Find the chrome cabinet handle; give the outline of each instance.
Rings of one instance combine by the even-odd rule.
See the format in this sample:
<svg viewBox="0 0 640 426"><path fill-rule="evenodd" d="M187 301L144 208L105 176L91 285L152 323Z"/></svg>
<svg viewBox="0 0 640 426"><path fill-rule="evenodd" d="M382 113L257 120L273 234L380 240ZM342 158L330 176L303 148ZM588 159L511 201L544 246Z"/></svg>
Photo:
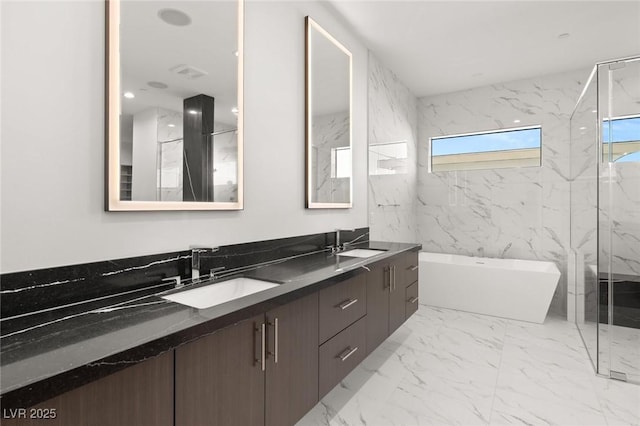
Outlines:
<svg viewBox="0 0 640 426"><path fill-rule="evenodd" d="M354 347L353 350L351 347L347 347L342 353L337 356L343 362L345 361L358 350L358 347Z"/></svg>
<svg viewBox="0 0 640 426"><path fill-rule="evenodd" d="M261 367L262 371L265 371L266 363L266 328L265 323L261 324Z"/></svg>
<svg viewBox="0 0 640 426"><path fill-rule="evenodd" d="M268 355L273 355L274 357L274 362L278 364L278 318L276 318L272 321L268 321L268 325L274 327L274 350L272 353L269 349L267 352Z"/></svg>
<svg viewBox="0 0 640 426"><path fill-rule="evenodd" d="M393 284L392 290L395 291L397 287L396 282L396 267L395 265L391 267L392 269L392 278L393 276L392 282L392 286Z"/></svg>
<svg viewBox="0 0 640 426"><path fill-rule="evenodd" d="M278 351L279 347L278 336L278 318L275 318L274 323L275 323L274 338L275 347L274 360L275 363L278 363Z"/></svg>
<svg viewBox="0 0 640 426"><path fill-rule="evenodd" d="M358 299L348 299L350 300L346 300L338 305L336 306L338 307L342 310L344 310L358 302Z"/></svg>
<svg viewBox="0 0 640 426"><path fill-rule="evenodd" d="M413 298L409 299L409 303L413 303L412 304L417 302L420 299L417 297L411 297Z"/></svg>
<svg viewBox="0 0 640 426"><path fill-rule="evenodd" d="M260 363L262 371L265 371L265 344L266 332L265 325L264 323L259 326L255 326L254 330L256 334L261 333L261 344L260 355L254 359L254 365ZM256 347L258 346L256 343Z"/></svg>
<svg viewBox="0 0 640 426"><path fill-rule="evenodd" d="M412 271L413 271L417 270L419 266L417 265L413 265L415 266L411 266L409 269Z"/></svg>

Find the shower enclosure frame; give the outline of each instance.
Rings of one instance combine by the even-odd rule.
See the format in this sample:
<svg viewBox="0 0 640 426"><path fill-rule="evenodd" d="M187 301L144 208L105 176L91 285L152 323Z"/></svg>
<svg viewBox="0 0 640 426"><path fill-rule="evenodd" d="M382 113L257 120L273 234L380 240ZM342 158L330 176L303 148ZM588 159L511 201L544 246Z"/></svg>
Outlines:
<svg viewBox="0 0 640 426"><path fill-rule="evenodd" d="M611 146L607 149L608 158L604 159L603 121L608 120L610 124L616 117L612 114L613 108L612 71L624 68L627 64L639 62L635 66L640 65L640 55L595 63L570 118L570 197L571 219L570 234L572 258L574 264L573 273L575 305L575 322L596 374L615 379L639 383L637 371L631 378L624 371L617 371L613 361L614 350L613 345L618 327L614 323L614 271L612 259L614 252L612 231L613 227L612 211L614 204L612 187L616 169L614 165ZM588 239L589 232L585 232L578 248L574 237L585 229L575 230L580 226L576 210L577 198L589 198L589 192L579 194L574 189L586 184L588 189L589 183L593 183L595 199L591 219L595 218L595 238L591 240L592 253L591 262L595 259L595 264L587 265L588 252L579 251ZM574 119L580 125L585 112L595 113L595 158L595 166L586 161L578 171L574 170L575 162L574 147L580 135L587 134L585 138L578 141L594 142L589 136L587 125L574 129ZM595 342L588 333L587 320L588 296L586 287L589 280L585 275L590 273L594 276L593 280L595 292L595 311L591 313L595 318ZM601 303L603 296L601 292L601 282L606 279L606 318L602 317ZM590 105L593 90L595 90L595 109L583 108ZM605 230L602 225L602 215L606 218ZM612 137L608 137L608 143L613 143ZM608 70L606 78L601 73ZM589 178L589 171L596 172ZM581 150L579 154L584 154L588 150ZM604 89L603 82L609 86ZM608 126L611 134L612 124ZM603 95L608 95L605 100Z"/></svg>

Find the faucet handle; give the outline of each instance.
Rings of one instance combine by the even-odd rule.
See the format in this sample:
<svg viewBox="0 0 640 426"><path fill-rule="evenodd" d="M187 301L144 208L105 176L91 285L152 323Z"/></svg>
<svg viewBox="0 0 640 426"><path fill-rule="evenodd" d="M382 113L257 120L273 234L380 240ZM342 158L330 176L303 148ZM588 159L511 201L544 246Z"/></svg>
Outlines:
<svg viewBox="0 0 640 426"><path fill-rule="evenodd" d="M210 278L215 279L217 274L215 273L222 271L226 269L224 266L219 266L221 267L217 267L210 269L210 273L209 274Z"/></svg>
<svg viewBox="0 0 640 426"><path fill-rule="evenodd" d="M167 282L174 282L175 284L175 288L179 288L184 286L184 285L181 280L181 276L177 275L178 276L175 276L164 278L160 281Z"/></svg>

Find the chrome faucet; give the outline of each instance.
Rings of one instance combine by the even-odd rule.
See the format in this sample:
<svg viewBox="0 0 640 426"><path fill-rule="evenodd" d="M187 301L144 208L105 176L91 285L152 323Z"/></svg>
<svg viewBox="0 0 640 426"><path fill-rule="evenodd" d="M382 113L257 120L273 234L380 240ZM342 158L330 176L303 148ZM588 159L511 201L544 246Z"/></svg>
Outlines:
<svg viewBox="0 0 640 426"><path fill-rule="evenodd" d="M195 280L199 279L200 275L201 263L201 258L208 254L214 253L219 250L219 247L191 246L191 279Z"/></svg>
<svg viewBox="0 0 640 426"><path fill-rule="evenodd" d="M341 243L341 239L340 236L342 231L354 232L356 230L354 229L342 229L336 228L335 231L335 251L338 252L343 251L345 250L348 243Z"/></svg>

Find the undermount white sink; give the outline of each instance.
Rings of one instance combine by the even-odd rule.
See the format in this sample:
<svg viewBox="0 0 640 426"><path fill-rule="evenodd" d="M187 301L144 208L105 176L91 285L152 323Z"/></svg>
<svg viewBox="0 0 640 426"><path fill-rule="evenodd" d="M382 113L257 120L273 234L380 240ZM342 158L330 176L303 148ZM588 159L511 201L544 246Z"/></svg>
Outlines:
<svg viewBox="0 0 640 426"><path fill-rule="evenodd" d="M199 309L204 309L275 287L280 284L249 278L240 277L221 282L208 285L163 296L161 298Z"/></svg>
<svg viewBox="0 0 640 426"><path fill-rule="evenodd" d="M355 249L339 253L338 252L338 256L357 257L362 258L366 258L381 254L385 252L385 250L369 249Z"/></svg>

